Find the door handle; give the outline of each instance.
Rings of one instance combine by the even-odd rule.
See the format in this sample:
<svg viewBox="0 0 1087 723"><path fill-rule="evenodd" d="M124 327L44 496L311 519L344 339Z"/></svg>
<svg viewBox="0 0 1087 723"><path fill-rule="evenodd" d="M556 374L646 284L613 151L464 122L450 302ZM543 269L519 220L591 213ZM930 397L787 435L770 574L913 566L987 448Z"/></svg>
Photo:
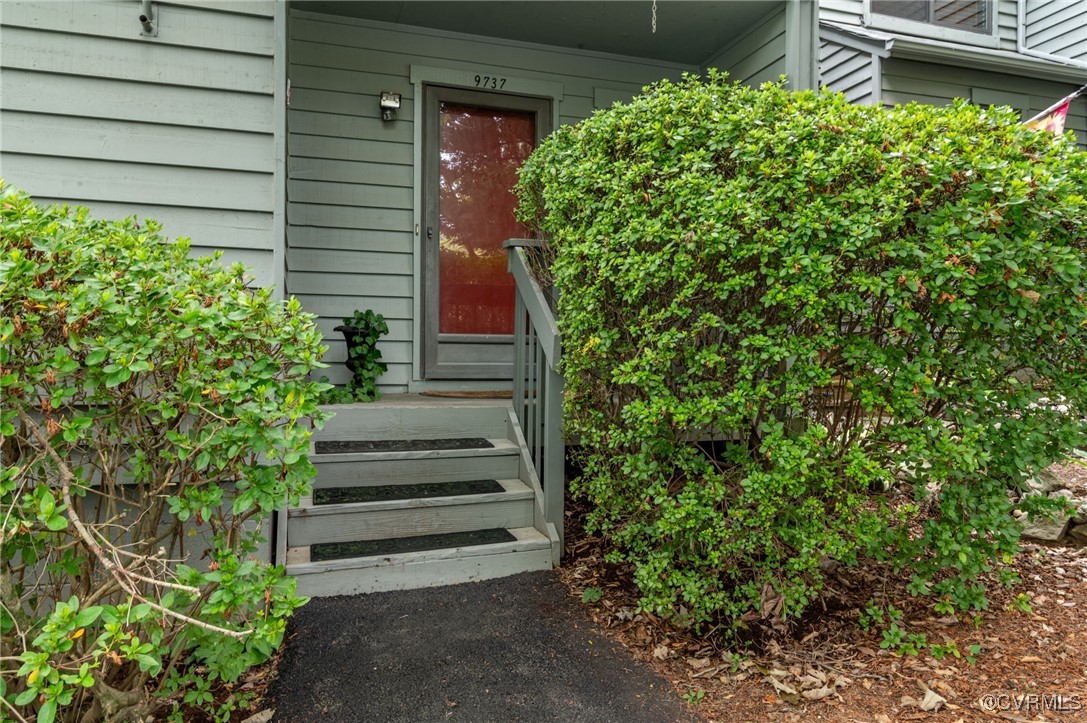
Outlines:
<svg viewBox="0 0 1087 723"><path fill-rule="evenodd" d="M433 235L434 231L433 227L429 226L428 226L426 230L426 235L428 240L429 240L433 239Z"/></svg>

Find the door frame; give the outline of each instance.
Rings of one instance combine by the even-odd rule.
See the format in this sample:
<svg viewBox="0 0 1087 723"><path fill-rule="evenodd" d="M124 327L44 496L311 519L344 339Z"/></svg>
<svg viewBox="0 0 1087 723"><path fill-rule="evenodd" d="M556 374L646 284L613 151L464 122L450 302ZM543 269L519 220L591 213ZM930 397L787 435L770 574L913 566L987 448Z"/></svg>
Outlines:
<svg viewBox="0 0 1087 723"><path fill-rule="evenodd" d="M442 101L479 107L535 113L536 146L552 131L555 104L552 98L438 84L424 84L422 88L420 153L421 159L421 211L417 234L420 246L420 303L418 307L422 317L419 342L422 348L420 378L430 380L509 380L512 376L512 335L443 335L439 333L438 243L432 241L430 230L440 234L438 181L440 170L437 151L440 140L439 111ZM494 345L499 360L492 362L441 360L440 347L443 342L449 344L460 342L481 346ZM503 345L509 349L509 362L500 358L504 355Z"/></svg>

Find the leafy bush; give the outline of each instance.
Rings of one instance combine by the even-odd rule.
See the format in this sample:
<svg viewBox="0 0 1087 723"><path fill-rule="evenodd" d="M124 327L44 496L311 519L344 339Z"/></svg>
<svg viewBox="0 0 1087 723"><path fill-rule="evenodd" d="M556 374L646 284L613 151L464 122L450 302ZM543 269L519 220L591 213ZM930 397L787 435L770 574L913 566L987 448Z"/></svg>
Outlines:
<svg viewBox="0 0 1087 723"><path fill-rule="evenodd" d="M0 439L4 464L0 480L0 633L0 707L40 720L137 720L174 699L207 702L187 692L208 689L207 680L232 681L279 646L288 616L302 601L282 569L250 558L261 539L261 521L303 492L314 472L308 460L309 418L317 418L316 385L305 378L323 351L317 329L295 300L280 304L268 290L250 290L240 265L225 271L215 258L189 259L187 241L167 242L152 222L95 220L83 209L37 208L26 195L7 187L0 190Z"/></svg>
<svg viewBox="0 0 1087 723"><path fill-rule="evenodd" d="M960 101L945 109L916 105L890 110L849 105L840 95L732 85L720 74L651 86L643 96L551 135L525 165L518 187L521 218L550 240L564 349L566 432L584 444L584 472L573 488L595 504L588 523L615 543L613 559L633 562L646 607L700 621L719 616L734 623L799 615L818 597L829 559L851 564L870 558L912 571L914 593L932 592L961 608L985 608L986 596L978 576L1017 551L1019 531L1008 490L1085 440L1087 284L1087 157L1069 142L1019 126L1009 109L981 109ZM724 445L690 444L716 432L726 433ZM1035 514L1052 503L1036 498L1018 503Z"/></svg>
<svg viewBox="0 0 1087 723"><path fill-rule="evenodd" d="M387 323L382 315L368 309L364 312L357 309L352 316L343 318L343 324L336 327L335 331L343 332L348 345L348 358L346 364L353 376L345 388L332 388L323 393L321 399L322 403L345 403L374 401L381 396L376 381L388 369L387 364L381 361L382 354L377 345L380 337L390 332ZM327 378L322 377L322 383L328 382Z"/></svg>

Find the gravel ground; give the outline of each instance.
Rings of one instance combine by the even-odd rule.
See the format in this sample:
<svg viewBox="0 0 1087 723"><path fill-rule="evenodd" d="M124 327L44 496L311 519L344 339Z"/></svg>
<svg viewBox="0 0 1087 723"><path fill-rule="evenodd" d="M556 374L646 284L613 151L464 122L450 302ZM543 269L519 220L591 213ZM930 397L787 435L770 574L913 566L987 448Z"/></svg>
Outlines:
<svg viewBox="0 0 1087 723"><path fill-rule="evenodd" d="M315 599L298 611L291 623L278 679L269 690L269 705L276 709L275 721L302 723L306 721L382 722L451 721L479 722L488 721L619 721L623 723L699 720L676 695L669 684L604 637L552 572L532 572L492 581L428 589Z"/></svg>

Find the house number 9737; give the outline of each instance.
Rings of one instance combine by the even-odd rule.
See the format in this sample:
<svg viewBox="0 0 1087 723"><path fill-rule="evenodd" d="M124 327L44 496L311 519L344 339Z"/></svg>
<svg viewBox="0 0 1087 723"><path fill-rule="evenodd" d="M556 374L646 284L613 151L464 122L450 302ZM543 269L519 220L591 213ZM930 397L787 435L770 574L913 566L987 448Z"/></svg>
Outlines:
<svg viewBox="0 0 1087 723"><path fill-rule="evenodd" d="M508 79L501 77L489 76L476 74L474 77L476 87L492 89L503 89Z"/></svg>

